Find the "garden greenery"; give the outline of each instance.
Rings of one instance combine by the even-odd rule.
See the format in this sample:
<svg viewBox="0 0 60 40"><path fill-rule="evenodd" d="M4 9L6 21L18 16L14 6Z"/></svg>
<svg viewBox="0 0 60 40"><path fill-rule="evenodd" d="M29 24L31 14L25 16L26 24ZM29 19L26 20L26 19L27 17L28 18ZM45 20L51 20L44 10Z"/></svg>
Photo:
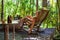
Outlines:
<svg viewBox="0 0 60 40"><path fill-rule="evenodd" d="M24 17L28 15L34 16L36 11L36 0L6 0L8 1L4 0L4 19L7 20L7 17L8 15L12 15L14 18L17 14L20 15L22 17ZM41 27L47 28L46 27L52 28L50 27L55 27L58 22L57 23L58 16L57 18L58 15L57 2L56 0L47 0L47 8L50 10L47 18L42 24ZM38 9L39 11L42 7L42 0L38 0ZM1 17L1 0L0 2L0 15ZM1 19L2 18L0 18L0 19Z"/></svg>

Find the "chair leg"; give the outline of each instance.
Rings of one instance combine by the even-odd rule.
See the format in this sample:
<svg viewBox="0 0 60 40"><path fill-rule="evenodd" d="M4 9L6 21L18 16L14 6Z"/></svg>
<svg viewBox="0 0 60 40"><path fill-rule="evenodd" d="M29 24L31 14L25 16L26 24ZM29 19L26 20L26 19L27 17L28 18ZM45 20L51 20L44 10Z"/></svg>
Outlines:
<svg viewBox="0 0 60 40"><path fill-rule="evenodd" d="M39 23L39 25L37 27L37 32L40 32L40 27L41 23Z"/></svg>
<svg viewBox="0 0 60 40"><path fill-rule="evenodd" d="M31 33L35 23L33 20L31 27L30 25L30 30L28 31L29 35Z"/></svg>
<svg viewBox="0 0 60 40"><path fill-rule="evenodd" d="M23 24L24 20L22 19L21 18L19 25L21 30L22 28L23 30Z"/></svg>
<svg viewBox="0 0 60 40"><path fill-rule="evenodd" d="M40 26L37 26L37 32L39 32L39 30Z"/></svg>

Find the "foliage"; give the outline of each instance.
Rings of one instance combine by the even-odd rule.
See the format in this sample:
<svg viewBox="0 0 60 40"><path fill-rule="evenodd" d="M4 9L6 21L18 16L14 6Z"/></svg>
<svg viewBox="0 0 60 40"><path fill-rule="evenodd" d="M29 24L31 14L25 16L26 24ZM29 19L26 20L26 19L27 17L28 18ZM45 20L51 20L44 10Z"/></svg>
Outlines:
<svg viewBox="0 0 60 40"><path fill-rule="evenodd" d="M4 0L4 19L8 20L7 19L8 14L9 15L12 15L14 18L17 14L20 15L22 17L24 17L28 15L34 16L36 11L36 0L6 0L8 1ZM56 5L56 1L50 0L49 1L47 4L48 4L47 8L50 10L49 13L48 17L47 18L42 24L43 27L44 25L44 28L48 26L50 28L56 25L58 20L57 21L58 17L57 18L58 14L58 10ZM42 9L42 0L38 0L38 11L41 7Z"/></svg>
<svg viewBox="0 0 60 40"><path fill-rule="evenodd" d="M48 8L49 9L49 13L47 18L42 24L42 26L46 26L44 28L48 27L49 28L55 27L58 22L58 13L57 4L56 0L55 2L52 0L50 0L48 3L47 9ZM50 5L49 3L50 1Z"/></svg>

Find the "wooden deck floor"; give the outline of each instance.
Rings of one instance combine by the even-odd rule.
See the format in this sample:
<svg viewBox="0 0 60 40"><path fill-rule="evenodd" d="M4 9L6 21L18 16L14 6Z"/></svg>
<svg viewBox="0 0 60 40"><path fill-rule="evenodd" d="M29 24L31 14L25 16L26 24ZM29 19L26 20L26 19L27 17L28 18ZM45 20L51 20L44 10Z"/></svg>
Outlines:
<svg viewBox="0 0 60 40"><path fill-rule="evenodd" d="M44 29L44 31L38 32L32 32L32 34L30 35L28 35L27 31L21 31L15 32L15 40L50 40L51 34L54 34L55 29L53 28L49 29L51 28L47 29ZM4 40L4 32L0 32L0 40ZM9 35L9 40L12 40L12 32L10 32Z"/></svg>

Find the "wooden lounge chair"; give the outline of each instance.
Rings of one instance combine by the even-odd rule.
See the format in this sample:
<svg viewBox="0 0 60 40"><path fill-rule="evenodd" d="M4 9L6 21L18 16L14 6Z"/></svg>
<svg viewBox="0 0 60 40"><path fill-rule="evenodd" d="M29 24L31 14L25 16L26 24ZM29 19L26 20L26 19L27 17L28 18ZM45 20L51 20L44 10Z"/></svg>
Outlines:
<svg viewBox="0 0 60 40"><path fill-rule="evenodd" d="M50 11L46 9L42 9L39 11L37 11L35 16L33 17L31 16L27 16L21 19L19 23L22 30L24 24L25 26L27 24L28 25L30 30L28 31L29 35L32 31L32 30L34 27L35 25L37 27L37 31L39 31L40 28L39 28L41 24L46 18L49 12Z"/></svg>

